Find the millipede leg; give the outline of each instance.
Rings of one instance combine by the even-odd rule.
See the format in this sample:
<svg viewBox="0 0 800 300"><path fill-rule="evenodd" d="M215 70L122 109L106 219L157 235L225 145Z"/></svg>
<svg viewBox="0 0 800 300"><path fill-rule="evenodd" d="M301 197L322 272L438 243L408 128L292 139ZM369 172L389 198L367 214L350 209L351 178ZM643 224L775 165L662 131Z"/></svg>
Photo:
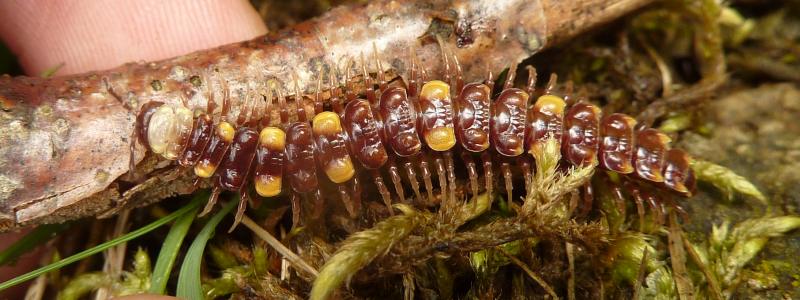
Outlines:
<svg viewBox="0 0 800 300"><path fill-rule="evenodd" d="M516 74L516 70L518 66L516 62L512 64L507 73L506 79L504 84L503 87L504 91L506 89L512 88L513 86Z"/></svg>
<svg viewBox="0 0 800 300"><path fill-rule="evenodd" d="M301 211L302 208L301 203L301 198L299 194L295 192L292 192L290 198L292 214L292 230L293 230L299 227L300 223Z"/></svg>
<svg viewBox="0 0 800 300"><path fill-rule="evenodd" d="M653 218L655 223L661 225L665 224L665 215L663 209L663 207L657 197L649 193L645 193L644 197L647 201L648 204L651 208L654 214Z"/></svg>
<svg viewBox="0 0 800 300"><path fill-rule="evenodd" d="M241 221L249 201L249 196L244 186L239 192L240 196L240 200L238 204L237 211L235 215L234 221L230 228L229 227L228 233L232 232L238 225Z"/></svg>
<svg viewBox="0 0 800 300"><path fill-rule="evenodd" d="M489 87L489 91L492 92L494 91L494 78L491 70L490 68L487 72L486 78L484 80L484 84L488 86Z"/></svg>
<svg viewBox="0 0 800 300"><path fill-rule="evenodd" d="M641 195L639 189L630 183L626 182L625 186L629 191L633 197L635 202L639 219L639 230L644 230L644 217L645 213L644 208L644 200Z"/></svg>
<svg viewBox="0 0 800 300"><path fill-rule="evenodd" d="M203 79L202 80L204 88L203 94L206 101L206 114L212 114L215 108L215 104L213 92L212 94L210 87L212 85L211 78L209 73L204 72L202 75Z"/></svg>
<svg viewBox="0 0 800 300"><path fill-rule="evenodd" d="M422 196L420 191L420 187L416 172L413 166L410 162L405 162L404 166L407 172L407 175L409 179L409 181L417 199L417 201L422 201Z"/></svg>
<svg viewBox="0 0 800 300"><path fill-rule="evenodd" d="M580 217L584 217L588 214L591 209L593 205L594 195L591 183L588 182L583 185L582 190L582 202L579 214Z"/></svg>
<svg viewBox="0 0 800 300"><path fill-rule="evenodd" d="M322 87L322 80L323 78L322 73L322 69L321 65L318 71L318 74L316 87L314 93L314 115L319 114L324 111L323 110L324 103L321 97Z"/></svg>
<svg viewBox="0 0 800 300"><path fill-rule="evenodd" d="M532 171L530 158L526 157L521 157L519 163L523 173L525 190L526 191L526 195L532 192L531 190L532 176Z"/></svg>
<svg viewBox="0 0 800 300"><path fill-rule="evenodd" d="M507 202L510 208L513 201L513 191L512 174L509 163L505 162L504 161L501 165L501 169L504 179L506 192L507 194Z"/></svg>
<svg viewBox="0 0 800 300"><path fill-rule="evenodd" d="M279 115L281 122L281 124L287 124L289 119L289 114L288 107L286 103L286 98L284 98L282 94L280 89L278 88L271 87L270 91L273 93L277 95L279 111Z"/></svg>
<svg viewBox="0 0 800 300"><path fill-rule="evenodd" d="M550 77L545 90L545 94L551 94L554 92L557 82L557 76L555 73L551 73L550 76Z"/></svg>
<svg viewBox="0 0 800 300"><path fill-rule="evenodd" d="M360 213L362 205L362 197L361 199L362 189L360 179L356 176L351 179L350 183L351 195L352 201L356 210L358 216Z"/></svg>
<svg viewBox="0 0 800 300"><path fill-rule="evenodd" d="M446 47L441 37L437 35L437 41L440 47L440 50L442 55L444 70L445 68L443 81L450 85L451 86L453 86L451 70L450 64L448 59L448 55Z"/></svg>
<svg viewBox="0 0 800 300"><path fill-rule="evenodd" d="M455 86L456 88L455 92L460 94L463 89L464 85L464 81L462 73L462 67L459 61L457 56L453 53L451 52L455 67L455 78L456 82Z"/></svg>
<svg viewBox="0 0 800 300"><path fill-rule="evenodd" d="M525 67L528 71L528 75L526 88L526 92L532 97L534 96L536 84L536 80L538 75L536 69L532 66L529 65Z"/></svg>
<svg viewBox="0 0 800 300"><path fill-rule="evenodd" d="M611 188L611 193L616 207L619 213L624 217L626 212L626 210L625 199L623 195L620 187L612 185Z"/></svg>
<svg viewBox="0 0 800 300"><path fill-rule="evenodd" d="M379 87L379 89L382 93L387 87L387 85L384 72L377 48L377 44L373 43L373 54L376 65L377 79Z"/></svg>
<svg viewBox="0 0 800 300"><path fill-rule="evenodd" d="M230 105L231 107L230 100L230 90L227 81L221 81L222 87L223 100L222 109L220 114L220 118L223 122L224 121L228 119L228 115L230 111Z"/></svg>
<svg viewBox="0 0 800 300"><path fill-rule="evenodd" d="M254 103L250 94L245 95L245 96L243 101L240 101L241 107L237 115L236 124L241 126L242 125L249 119L249 115L251 108Z"/></svg>
<svg viewBox="0 0 800 300"><path fill-rule="evenodd" d="M674 208L678 213L684 223L684 224L688 224L690 221L689 215L688 213L682 206L678 205L673 205L672 208Z"/></svg>
<svg viewBox="0 0 800 300"><path fill-rule="evenodd" d="M202 211L198 216L199 217L205 216L207 214L212 210L217 201L219 196L222 191L222 189L218 187L214 187L208 201L206 205Z"/></svg>
<svg viewBox="0 0 800 300"><path fill-rule="evenodd" d="M421 174L427 191L428 198L428 202L431 204L435 203L433 195L432 175L429 168L427 160L423 157L419 164L421 170Z"/></svg>
<svg viewBox="0 0 800 300"><path fill-rule="evenodd" d="M689 223L690 221L688 213L684 208L677 203L671 198L666 198L669 203L669 207L673 209L678 212L678 214L681 218L684 223Z"/></svg>
<svg viewBox="0 0 800 300"><path fill-rule="evenodd" d="M465 163L467 171L470 181L470 186L472 193L473 197L478 195L479 191L478 181L478 177L475 163L470 153L464 152L462 154L462 159Z"/></svg>
<svg viewBox="0 0 800 300"><path fill-rule="evenodd" d="M493 169L492 162L490 154L486 150L481 156L486 184L486 191L489 197L493 197Z"/></svg>
<svg viewBox="0 0 800 300"><path fill-rule="evenodd" d="M355 206L349 194L349 191L347 187L343 184L337 184L337 186L338 192L343 203L350 216L350 217L354 218L359 214L356 210Z"/></svg>
<svg viewBox="0 0 800 300"><path fill-rule="evenodd" d="M571 106L570 107L576 103L576 98L573 93L574 89L574 85L572 81L571 80L566 82L565 86L565 93L564 100L567 104L567 106Z"/></svg>
<svg viewBox="0 0 800 300"><path fill-rule="evenodd" d="M381 175L377 170L373 170L372 174L374 177L374 182L378 190L381 195L385 205L386 205L390 215L394 215L392 207L392 203L391 196L387 188ZM391 176L397 176L398 184L400 179L399 174L396 172L398 171L396 166L392 165L394 168L394 174ZM403 201L404 201L404 198L399 198ZM402 191L402 184L400 188ZM397 193L401 196L403 194Z"/></svg>
<svg viewBox="0 0 800 300"><path fill-rule="evenodd" d="M455 169L452 154L449 150L443 153L447 170L448 185L450 194L451 201L455 201L456 188L455 177Z"/></svg>
<svg viewBox="0 0 800 300"><path fill-rule="evenodd" d="M434 160L436 165L436 169L438 177L440 188L440 193L442 196L441 202L441 207L445 208L445 212L452 208L452 203L450 198L447 194L447 186L446 171L443 158L439 154L435 154L436 156Z"/></svg>
<svg viewBox="0 0 800 300"><path fill-rule="evenodd" d="M354 92L353 83L353 78L349 75L354 66L355 62L351 58L350 61L347 65L345 72L345 99L349 102L355 100L356 96ZM341 111L335 111L340 114L341 114ZM363 60L363 54L362 57Z"/></svg>
<svg viewBox="0 0 800 300"><path fill-rule="evenodd" d="M401 179L398 168L394 162L390 162L389 168L388 170L394 185L396 191L401 202L405 202L406 201L405 197ZM410 165L408 165L405 167L413 172ZM412 180L412 182L416 183L416 179L415 176ZM379 177L375 179L377 180L379 178ZM417 192L418 194L418 187ZM388 201L391 202L391 200Z"/></svg>
<svg viewBox="0 0 800 300"><path fill-rule="evenodd" d="M409 98L413 98L417 96L418 66L417 67L416 55L413 49L411 51L412 60L411 58L411 66L409 69L409 80L407 90L407 94Z"/></svg>
<svg viewBox="0 0 800 300"><path fill-rule="evenodd" d="M669 211L667 205L659 198L657 198L657 203L661 213L662 219L658 220L660 221L659 225L663 225L666 224L668 216L669 216Z"/></svg>
<svg viewBox="0 0 800 300"><path fill-rule="evenodd" d="M317 188L313 193L312 198L313 196L313 204L311 218L316 220L320 218L321 217L324 210L324 203L325 205L324 199L319 188Z"/></svg>

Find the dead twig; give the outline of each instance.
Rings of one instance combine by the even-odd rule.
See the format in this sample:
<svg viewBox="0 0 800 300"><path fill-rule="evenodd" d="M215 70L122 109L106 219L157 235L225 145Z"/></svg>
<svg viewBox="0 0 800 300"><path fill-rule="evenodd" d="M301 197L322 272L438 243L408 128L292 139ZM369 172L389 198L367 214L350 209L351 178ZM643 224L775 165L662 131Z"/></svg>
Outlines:
<svg viewBox="0 0 800 300"><path fill-rule="evenodd" d="M204 107L207 100L205 90L210 84L213 92L219 92L218 82L226 82L234 92L242 93L269 82L284 90L294 90L290 74L297 74L297 86L305 94L313 90L320 71L329 72L344 60L358 56L372 45L378 50L381 63L396 74L404 74L408 67L409 49L413 49L421 62L435 75L441 70L440 47L427 37L440 36L461 60L467 80L477 79L489 70L498 72L510 64L528 57L546 46L565 40L599 24L612 20L653 0L528 1L444 0L433 1L405 0L401 1L376 1L364 6L336 8L321 17L266 36L157 62L131 63L111 70L54 78L0 77L0 126L4 129L0 137L0 232L29 224L56 222L94 215L126 203L117 203L134 183L123 182L120 176L130 171L150 178L156 161L142 161L146 150L139 144L131 151L135 114L141 105L154 100L177 104L185 97L190 108ZM138 205L179 193L190 193L194 188L180 180L164 180L136 191L148 197L128 194L125 198ZM129 170L130 156L139 164L136 170ZM369 71L377 72L372 64Z"/></svg>
<svg viewBox="0 0 800 300"><path fill-rule="evenodd" d="M493 248L497 250L505 256L513 263L524 271L529 277L535 281L554 299L559 299L556 293L550 285L539 276L526 264L522 261L513 255L509 253L501 247Z"/></svg>
<svg viewBox="0 0 800 300"><path fill-rule="evenodd" d="M294 265L305 272L315 277L319 276L319 272L301 258L301 257L285 246L278 240L268 232L261 227L247 216L243 216L241 223L252 231L280 254Z"/></svg>

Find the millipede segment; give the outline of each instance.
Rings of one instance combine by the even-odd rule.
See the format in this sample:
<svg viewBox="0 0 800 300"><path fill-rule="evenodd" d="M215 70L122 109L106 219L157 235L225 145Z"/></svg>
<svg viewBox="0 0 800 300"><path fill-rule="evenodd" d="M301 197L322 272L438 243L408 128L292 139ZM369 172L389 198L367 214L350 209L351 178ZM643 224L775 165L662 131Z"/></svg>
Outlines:
<svg viewBox="0 0 800 300"><path fill-rule="evenodd" d="M523 89L515 88L516 64L510 68L500 92L494 93L494 77L490 71L482 81L464 83L458 59L444 48L445 68L444 80L426 80L427 72L413 59L406 84L387 84L379 59L374 60L378 75L374 83L362 56L360 67L366 88L363 94L356 94L350 71L355 64L348 61L344 85L340 86L335 71L330 72L327 91L331 95L328 107L321 100L322 82L320 78L313 99L304 98L296 86L292 96L295 114L292 123L284 91L271 86L262 91L250 91L237 99L238 115L229 120L232 102L231 92L223 82L221 116L215 119L216 100L207 83L205 111L196 113L185 106L152 102L143 105L136 121L138 139L148 150L193 171L199 180L210 178L213 185L212 197L203 213L208 213L222 190L236 191L243 195L234 225L241 219L248 201L247 188L250 180L258 196L269 197L290 194L295 225L299 223L303 199L313 199L312 218L320 217L324 208L322 185L334 185L349 214L354 218L361 212L361 176L369 176L391 214L393 197L405 203L407 186L412 190L418 204L431 205L438 202L432 191L435 178L441 192L441 211L447 215L454 204L456 183L454 150L465 167L471 193L493 192L497 166L509 201L513 201L514 171L522 172L529 192L535 155L541 152L546 139L558 141L565 164L580 166L597 166L608 171L627 175L626 185L640 208L645 203L660 211L659 202L652 194L640 188L640 182L649 182L684 195L692 194L695 183L686 152L669 148L669 137L652 128L637 130L635 120L627 115L615 113L604 116L598 107L583 101L572 102L568 86L567 98L554 94L557 78L553 74L541 94L536 91L536 70L529 66L527 86ZM270 116L277 111L279 125L270 127ZM584 194L585 202L591 201L591 189L587 184ZM386 175L395 189L389 192ZM306 111L308 101L313 101L312 111ZM418 182L421 175L424 187Z"/></svg>

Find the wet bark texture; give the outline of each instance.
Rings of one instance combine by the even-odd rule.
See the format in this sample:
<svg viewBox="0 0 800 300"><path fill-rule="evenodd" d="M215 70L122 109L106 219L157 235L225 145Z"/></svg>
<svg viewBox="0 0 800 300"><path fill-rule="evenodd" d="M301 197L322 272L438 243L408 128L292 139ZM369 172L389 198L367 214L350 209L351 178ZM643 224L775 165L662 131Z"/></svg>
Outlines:
<svg viewBox="0 0 800 300"><path fill-rule="evenodd" d="M127 182L122 175L129 171L130 148L136 114L140 106L150 101L177 103L184 97L191 108L205 109L209 89L219 100L220 82L226 82L235 96L273 84L288 94L295 90L293 75L302 93L312 93L319 75L342 69L351 58L358 61L361 54L372 57L374 46L385 69L392 74L406 74L412 51L432 75L441 74L441 52L434 36L442 37L446 45L455 52L464 68L466 80L477 80L489 70L497 73L511 64L529 57L544 47L560 42L647 4L652 0L592 0L576 1L542 0L538 1L522 0L488 1L484 0L409 1L377 1L365 6L336 8L321 17L266 36L157 62L130 63L111 70L48 79L0 76L0 226L0 232L25 225L60 221L112 211L124 204L142 205L179 193L187 193L193 190L188 172L159 169L165 164L151 157L147 158L143 147L137 144L134 151L137 177L150 179ZM369 70L377 72L373 62Z"/></svg>

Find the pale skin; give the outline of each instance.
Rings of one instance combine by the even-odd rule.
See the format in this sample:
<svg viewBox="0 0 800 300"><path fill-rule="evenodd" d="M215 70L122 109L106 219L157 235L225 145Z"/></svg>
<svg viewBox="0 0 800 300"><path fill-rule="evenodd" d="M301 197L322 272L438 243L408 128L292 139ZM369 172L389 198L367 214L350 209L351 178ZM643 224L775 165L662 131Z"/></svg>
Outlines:
<svg viewBox="0 0 800 300"><path fill-rule="evenodd" d="M148 61L164 59L194 51L249 39L268 32L263 22L247 0L174 0L170 1L150 0L126 1L94 0L9 0L0 2L0 39L18 58L20 64L27 75L37 76L48 70L58 67L55 75L64 75L111 68L132 61ZM36 268L45 253L41 249L25 256L14 266L0 268L0 281L4 281ZM28 229L21 232L0 235L0 249L6 248L27 233ZM21 299L25 291L25 284L16 288L0 292L0 299ZM128 300L147 300L174 299L170 297L147 295L138 295L118 298Z"/></svg>

